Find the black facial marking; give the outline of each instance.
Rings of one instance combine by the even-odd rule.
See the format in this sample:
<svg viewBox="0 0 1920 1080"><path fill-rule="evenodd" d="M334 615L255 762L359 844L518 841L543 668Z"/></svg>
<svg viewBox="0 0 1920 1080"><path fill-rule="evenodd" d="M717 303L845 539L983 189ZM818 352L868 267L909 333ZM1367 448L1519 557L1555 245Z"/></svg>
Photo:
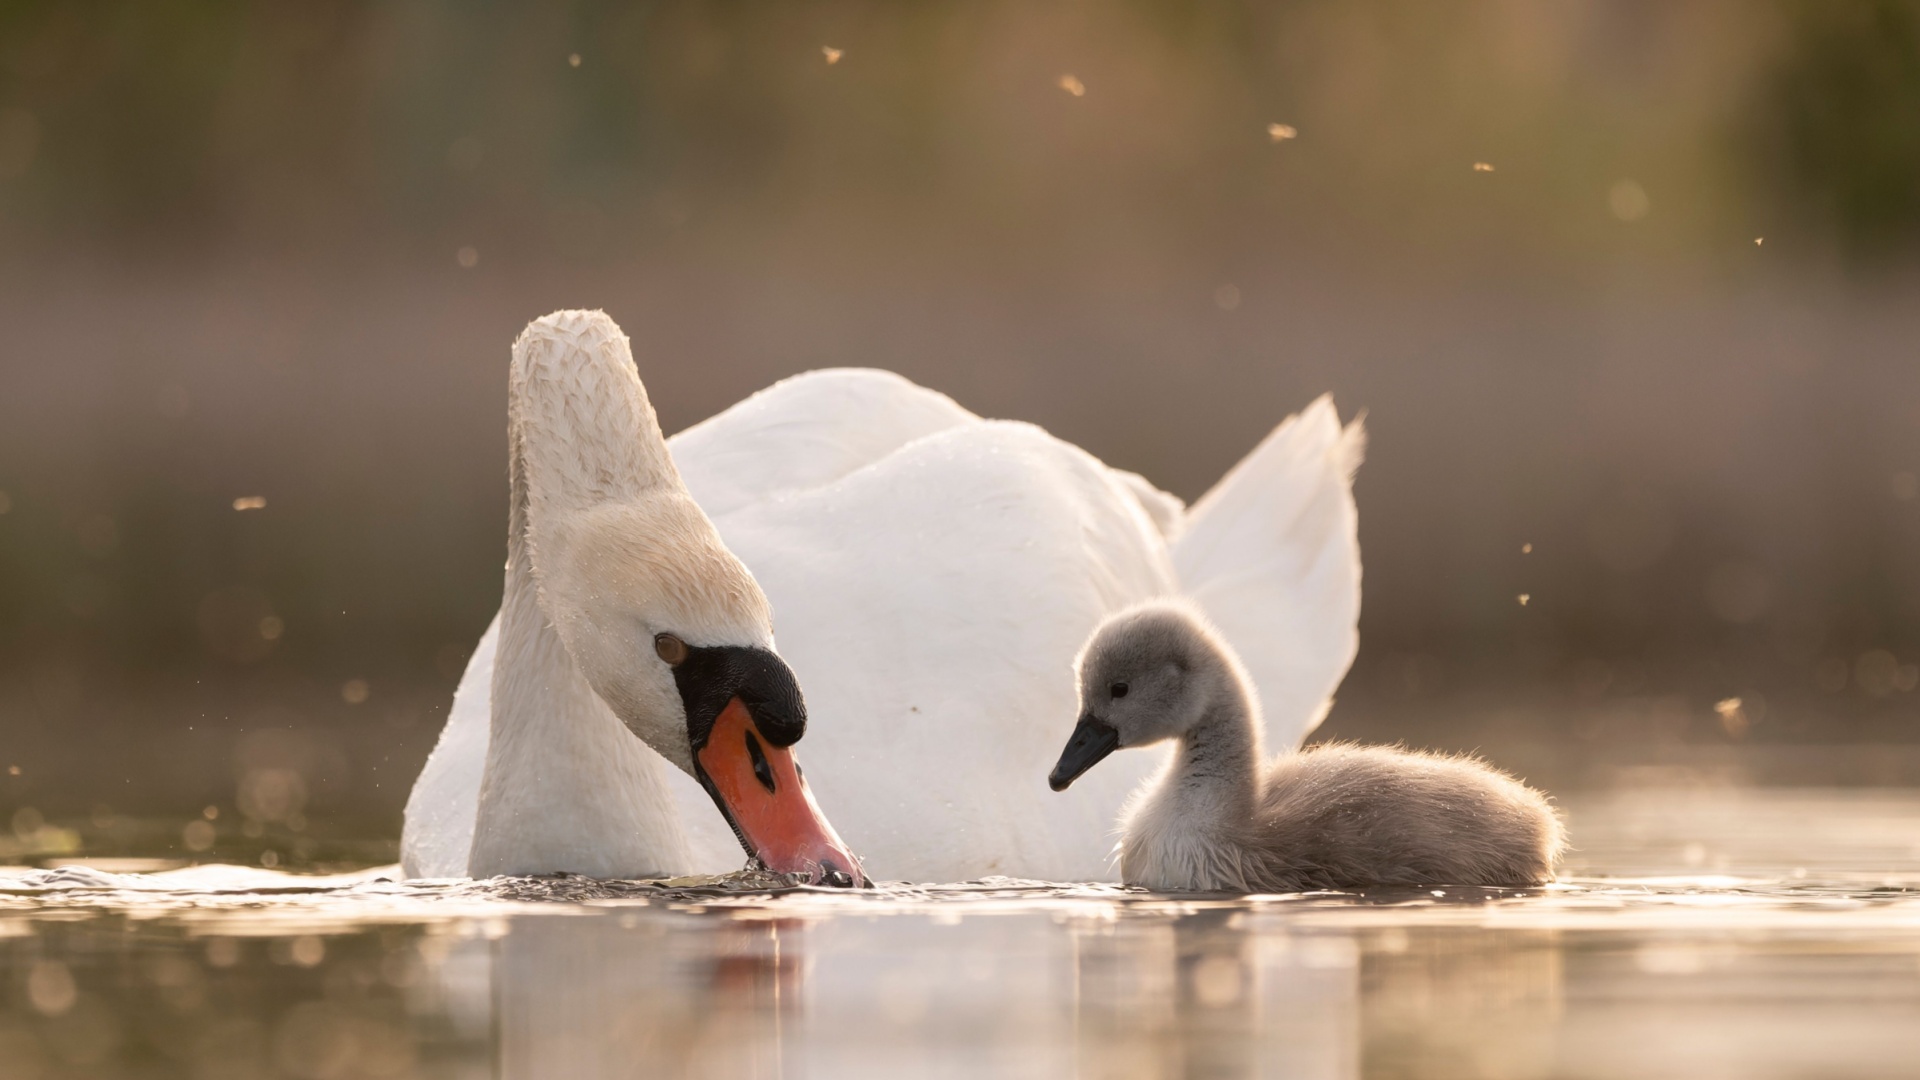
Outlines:
<svg viewBox="0 0 1920 1080"><path fill-rule="evenodd" d="M765 789L771 794L776 793L776 782L769 763L758 740L752 731L744 732L746 748L752 763L754 774Z"/></svg>
<svg viewBox="0 0 1920 1080"><path fill-rule="evenodd" d="M736 695L747 708L761 736L776 747L791 746L804 735L806 720L804 700L793 673L779 657L766 649L736 646L688 646L685 660L671 669L685 708L690 743L695 754L705 746L718 715Z"/></svg>
<svg viewBox="0 0 1920 1080"><path fill-rule="evenodd" d="M760 735L777 747L790 746L804 735L806 718L804 702L796 679L783 661L768 650L737 646L687 646L685 658L671 669L684 706L695 777L714 800L754 865L758 855L703 766L698 755L705 749L719 715L735 697L740 698ZM758 777L771 793L775 787L770 767L754 734L747 733L747 747Z"/></svg>

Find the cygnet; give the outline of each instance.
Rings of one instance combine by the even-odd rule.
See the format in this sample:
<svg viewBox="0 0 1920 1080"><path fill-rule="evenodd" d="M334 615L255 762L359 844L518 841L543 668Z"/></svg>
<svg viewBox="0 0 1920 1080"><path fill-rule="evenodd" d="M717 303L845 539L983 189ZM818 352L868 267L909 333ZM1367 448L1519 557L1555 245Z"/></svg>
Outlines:
<svg viewBox="0 0 1920 1080"><path fill-rule="evenodd" d="M1127 884L1168 891L1279 892L1413 885L1528 886L1549 880L1565 844L1563 824L1545 795L1476 759L1374 746L1331 743L1265 760L1256 694L1237 656L1196 610L1163 601L1123 611L1098 626L1077 661L1082 715L1049 781L1059 792L1113 751L1175 740L1178 748L1166 772L1144 784L1121 814L1120 873Z"/></svg>

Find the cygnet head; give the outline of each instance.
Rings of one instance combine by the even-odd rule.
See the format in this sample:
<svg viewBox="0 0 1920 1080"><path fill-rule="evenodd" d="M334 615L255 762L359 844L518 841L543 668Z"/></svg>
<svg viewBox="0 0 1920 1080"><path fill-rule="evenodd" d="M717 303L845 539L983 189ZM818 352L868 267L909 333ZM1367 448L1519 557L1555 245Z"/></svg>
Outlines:
<svg viewBox="0 0 1920 1080"><path fill-rule="evenodd" d="M1116 749L1145 746L1185 735L1229 695L1244 692L1244 680L1231 653L1198 613L1178 603L1159 602L1119 612L1097 627L1076 661L1081 717L1048 782L1059 792Z"/></svg>

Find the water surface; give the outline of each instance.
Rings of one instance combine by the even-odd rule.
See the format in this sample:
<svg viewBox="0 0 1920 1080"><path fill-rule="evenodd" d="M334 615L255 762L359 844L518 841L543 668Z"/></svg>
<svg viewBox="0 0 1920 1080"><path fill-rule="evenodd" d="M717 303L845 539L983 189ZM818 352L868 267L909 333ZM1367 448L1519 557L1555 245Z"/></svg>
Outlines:
<svg viewBox="0 0 1920 1080"><path fill-rule="evenodd" d="M139 875L86 867L19 869L0 875L0 1077L226 1077L1083 1076L1840 1077L1920 1073L1920 793L1732 790L1622 792L1570 804L1576 851L1564 882L1533 892L1446 889L1225 899L994 879L949 886L892 885L870 893L754 888L754 883L654 884L542 879L408 884L377 868L323 878L214 864Z"/></svg>

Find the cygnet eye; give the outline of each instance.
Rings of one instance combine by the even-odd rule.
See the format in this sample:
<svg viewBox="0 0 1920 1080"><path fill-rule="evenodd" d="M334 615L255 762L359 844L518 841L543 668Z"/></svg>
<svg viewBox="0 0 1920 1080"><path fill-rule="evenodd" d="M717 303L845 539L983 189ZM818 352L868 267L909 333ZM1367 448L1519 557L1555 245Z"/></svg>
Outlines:
<svg viewBox="0 0 1920 1080"><path fill-rule="evenodd" d="M654 640L657 655L670 666L677 667L688 658L689 648L681 639L670 633L657 634Z"/></svg>
<svg viewBox="0 0 1920 1080"><path fill-rule="evenodd" d="M1123 681L1118 681L1111 684L1109 690L1111 697L1116 699L1125 697L1128 692L1129 688L1128 684Z"/></svg>

